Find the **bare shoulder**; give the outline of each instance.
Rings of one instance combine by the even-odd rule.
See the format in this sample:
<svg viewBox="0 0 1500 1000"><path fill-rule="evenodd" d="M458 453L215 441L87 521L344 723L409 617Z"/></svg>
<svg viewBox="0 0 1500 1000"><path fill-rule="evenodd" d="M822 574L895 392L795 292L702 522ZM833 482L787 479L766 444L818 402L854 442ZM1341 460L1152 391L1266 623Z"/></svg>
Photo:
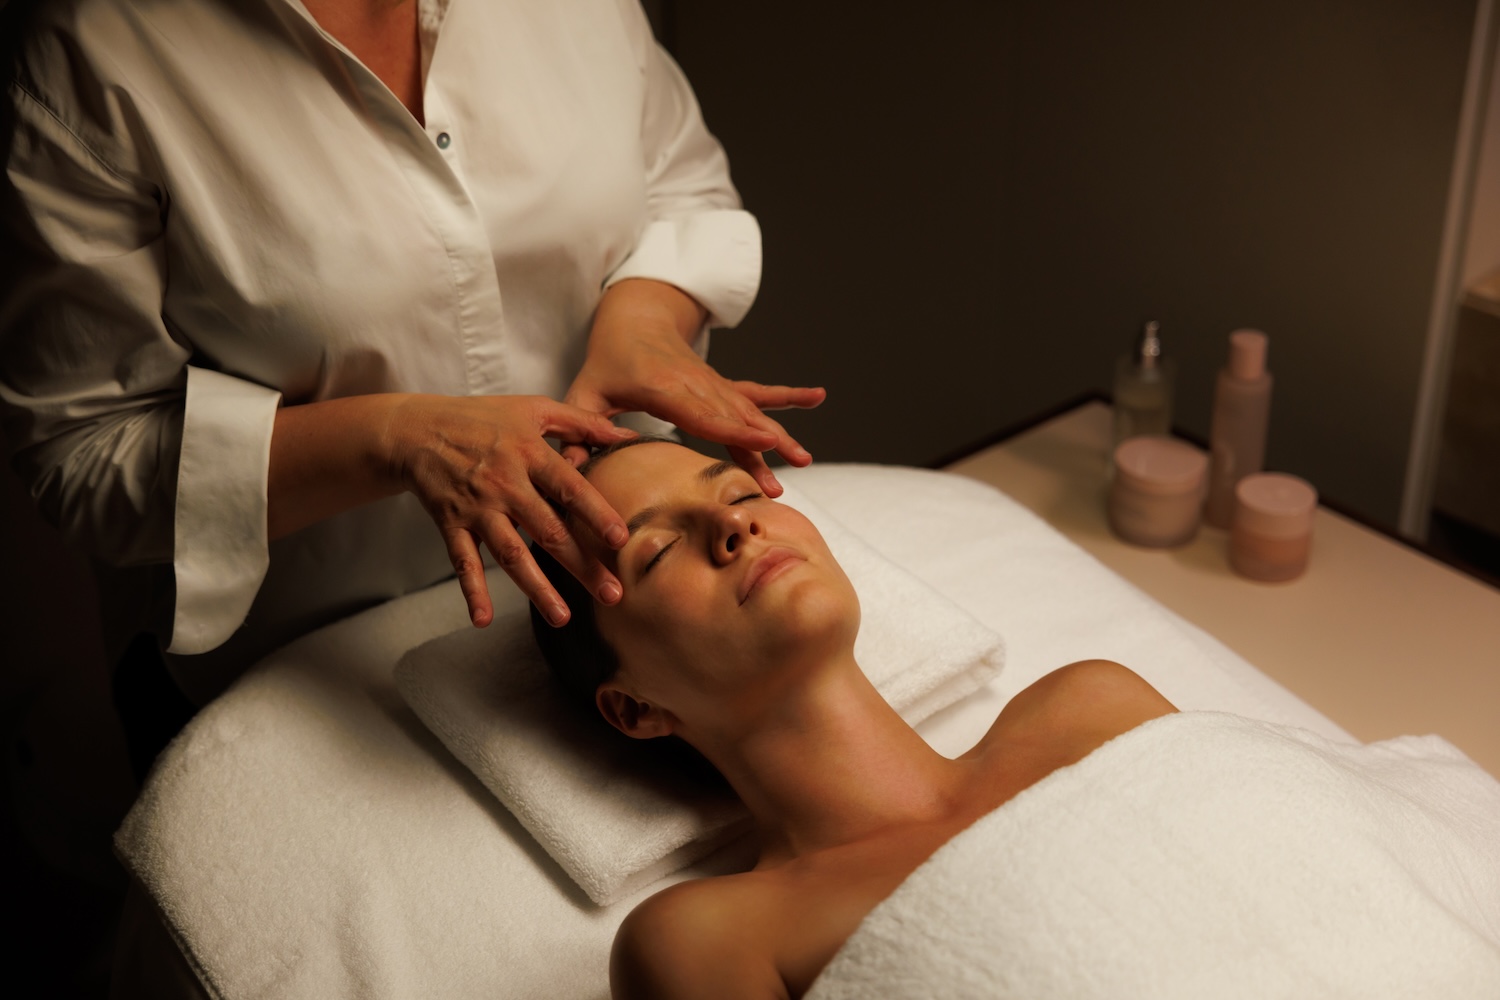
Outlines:
<svg viewBox="0 0 1500 1000"><path fill-rule="evenodd" d="M1175 707L1151 685L1132 670L1118 662L1102 659L1090 659L1071 663L1048 673L1018 694L1011 703L1021 715L1041 718L1061 714L1071 717L1096 716L1103 720L1115 719L1135 725L1174 711Z"/></svg>
<svg viewBox="0 0 1500 1000"><path fill-rule="evenodd" d="M1176 711L1175 707L1144 679L1124 665L1109 660L1095 659L1074 662L1048 673L1012 698L975 750L981 752L994 741L1056 745L1066 758L1079 759L1105 742L1148 721Z"/></svg>
<svg viewBox="0 0 1500 1000"><path fill-rule="evenodd" d="M774 961L774 944L764 921L758 919L763 908L754 880L739 875L683 882L656 893L633 909L616 934L610 962L611 995L616 999L655 998L662 1000L693 1000L697 998L784 998L788 994Z"/></svg>

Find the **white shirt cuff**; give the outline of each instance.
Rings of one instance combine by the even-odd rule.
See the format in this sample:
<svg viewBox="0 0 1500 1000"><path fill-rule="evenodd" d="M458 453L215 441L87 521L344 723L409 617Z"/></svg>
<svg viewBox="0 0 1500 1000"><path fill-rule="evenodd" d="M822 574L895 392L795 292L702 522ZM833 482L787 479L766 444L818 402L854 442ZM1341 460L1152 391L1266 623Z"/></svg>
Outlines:
<svg viewBox="0 0 1500 1000"><path fill-rule="evenodd" d="M269 565L267 515L269 450L280 394L274 390L224 374L189 366L174 525L174 569L176 588L171 654L204 653L226 641L245 620Z"/></svg>
<svg viewBox="0 0 1500 1000"><path fill-rule="evenodd" d="M693 297L708 311L710 327L735 327L746 315L758 292L762 263L761 236L757 221L748 211L726 209L698 212L675 219L653 221L645 227L634 250L606 280L605 287L627 278L648 278L672 284Z"/></svg>

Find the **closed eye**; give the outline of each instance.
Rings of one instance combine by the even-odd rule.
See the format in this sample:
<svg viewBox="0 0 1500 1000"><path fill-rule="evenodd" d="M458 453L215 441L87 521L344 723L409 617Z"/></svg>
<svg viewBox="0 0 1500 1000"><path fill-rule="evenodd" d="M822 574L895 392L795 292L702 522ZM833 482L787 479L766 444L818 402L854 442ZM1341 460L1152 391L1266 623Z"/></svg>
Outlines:
<svg viewBox="0 0 1500 1000"><path fill-rule="evenodd" d="M644 578L678 542L681 538L675 538L655 554L648 563L641 570L640 577ZM764 499L764 494L760 492L752 492L731 501L728 505L732 506L758 499Z"/></svg>
<svg viewBox="0 0 1500 1000"><path fill-rule="evenodd" d="M641 577L645 576L656 566L669 550L677 544L678 539L673 539L673 541L664 546L646 565L641 572Z"/></svg>

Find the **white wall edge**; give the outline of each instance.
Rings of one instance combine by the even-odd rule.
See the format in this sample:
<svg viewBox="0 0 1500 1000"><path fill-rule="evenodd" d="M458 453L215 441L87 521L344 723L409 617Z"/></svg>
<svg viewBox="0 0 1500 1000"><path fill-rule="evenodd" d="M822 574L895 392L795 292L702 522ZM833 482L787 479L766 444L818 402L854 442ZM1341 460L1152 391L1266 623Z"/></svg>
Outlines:
<svg viewBox="0 0 1500 1000"><path fill-rule="evenodd" d="M1478 0L1439 255L1430 310L1399 518L1399 532L1412 539L1426 540L1438 462L1454 336L1462 294L1462 277L1470 211L1482 139L1490 77L1496 51L1497 29L1493 0Z"/></svg>

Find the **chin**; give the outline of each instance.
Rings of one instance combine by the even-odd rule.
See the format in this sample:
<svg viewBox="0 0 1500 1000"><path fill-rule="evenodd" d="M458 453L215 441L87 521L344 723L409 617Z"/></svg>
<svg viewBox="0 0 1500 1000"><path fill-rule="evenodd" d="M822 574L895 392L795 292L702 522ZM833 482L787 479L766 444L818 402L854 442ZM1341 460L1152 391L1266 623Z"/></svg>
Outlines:
<svg viewBox="0 0 1500 1000"><path fill-rule="evenodd" d="M763 634L771 638L777 655L795 654L824 656L852 648L860 623L860 609L857 597L849 586L832 587L822 580L792 581L776 595L773 625Z"/></svg>

